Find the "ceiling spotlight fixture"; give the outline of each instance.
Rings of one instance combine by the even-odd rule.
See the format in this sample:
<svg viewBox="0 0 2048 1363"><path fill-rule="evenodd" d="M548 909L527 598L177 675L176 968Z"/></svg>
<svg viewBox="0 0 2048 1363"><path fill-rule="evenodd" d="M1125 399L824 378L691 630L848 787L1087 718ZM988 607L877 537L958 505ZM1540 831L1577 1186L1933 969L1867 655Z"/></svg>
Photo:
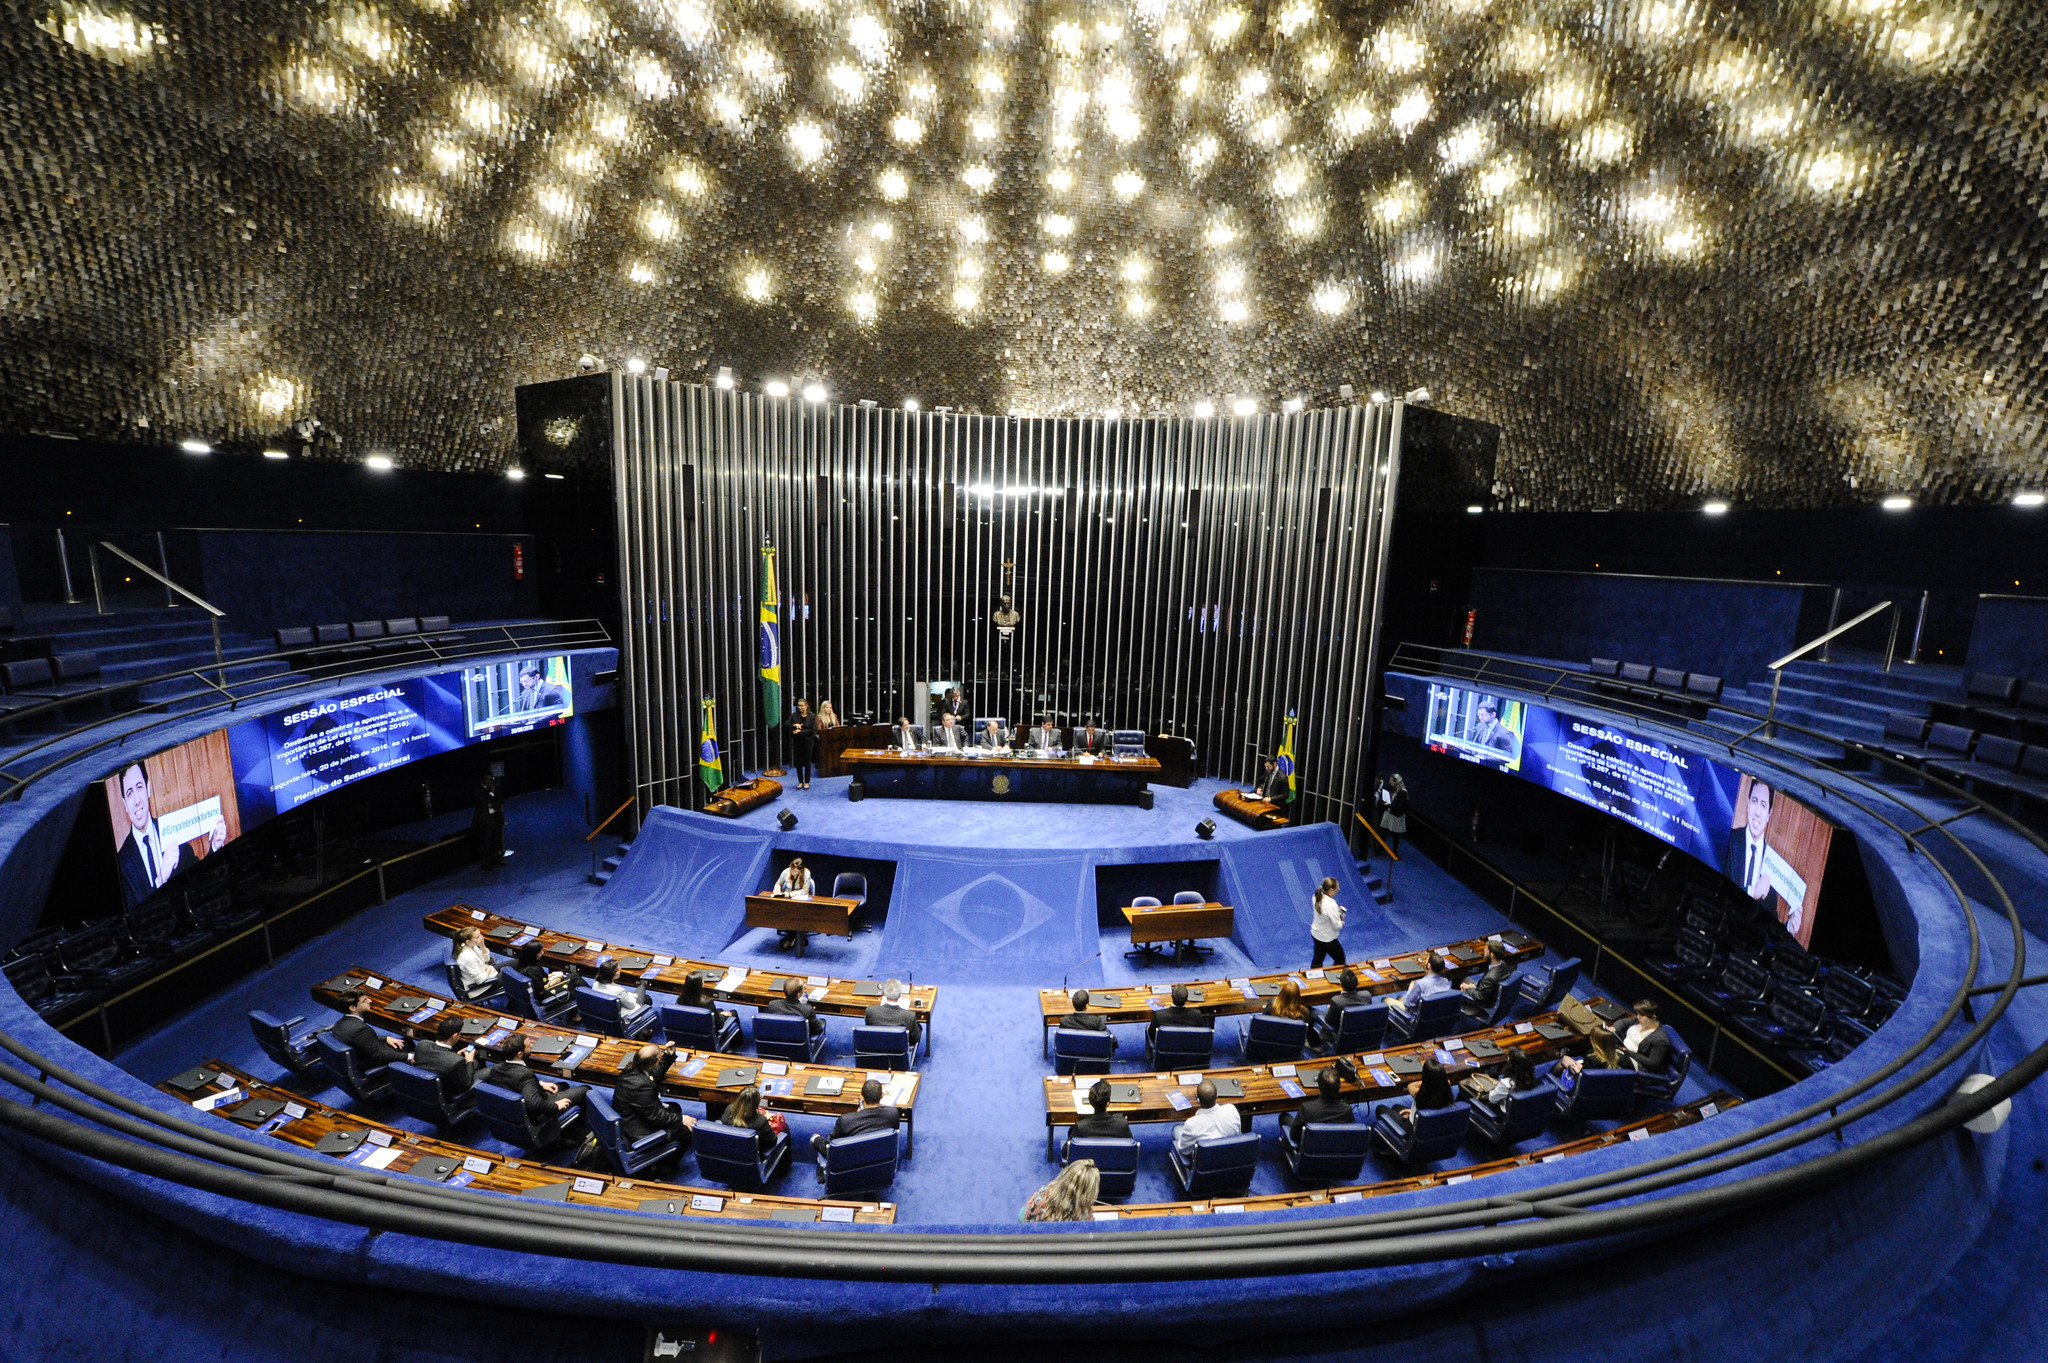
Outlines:
<svg viewBox="0 0 2048 1363"><path fill-rule="evenodd" d="M1892 496L1882 500L1880 504L1883 510L1894 512L1904 511L1911 508L1913 503L1911 498L1904 496Z"/></svg>
<svg viewBox="0 0 2048 1363"><path fill-rule="evenodd" d="M1369 395L1368 400L1371 403L1377 405L1386 403L1387 399L1386 393L1381 390L1372 390Z"/></svg>
<svg viewBox="0 0 2048 1363"><path fill-rule="evenodd" d="M715 386L721 390L730 391L735 387L735 380L730 366L719 366L714 379Z"/></svg>
<svg viewBox="0 0 2048 1363"><path fill-rule="evenodd" d="M1250 398L1240 398L1233 402L1232 409L1235 415L1242 417L1248 417L1254 415L1258 409L1258 403L1256 399Z"/></svg>
<svg viewBox="0 0 2048 1363"><path fill-rule="evenodd" d="M187 439L180 442L180 449L185 452L193 454L210 454L213 448L208 442L195 439Z"/></svg>
<svg viewBox="0 0 2048 1363"><path fill-rule="evenodd" d="M1120 407L1112 406L1104 410L1104 419L1107 421L1119 421L1122 417L1122 411Z"/></svg>
<svg viewBox="0 0 2048 1363"><path fill-rule="evenodd" d="M382 472L389 472L394 466L393 460L387 455L369 455L364 461L366 466L373 471Z"/></svg>
<svg viewBox="0 0 2048 1363"><path fill-rule="evenodd" d="M789 396L790 390L788 383L779 379L770 379L764 386L764 390L768 396L780 398Z"/></svg>
<svg viewBox="0 0 2048 1363"><path fill-rule="evenodd" d="M1701 509L1707 515L1716 516L1726 514L1729 509L1729 504L1723 501L1716 500L1705 503Z"/></svg>
<svg viewBox="0 0 2048 1363"><path fill-rule="evenodd" d="M2013 497L2013 506L2030 509L2041 507L2048 498L2039 492L2020 492Z"/></svg>
<svg viewBox="0 0 2048 1363"><path fill-rule="evenodd" d="M557 473L544 473L543 476L546 480L560 481L564 480L564 475Z"/></svg>
<svg viewBox="0 0 2048 1363"><path fill-rule="evenodd" d="M921 409L921 403L917 398L912 397L903 399L902 410L909 413L918 413Z"/></svg>
<svg viewBox="0 0 2048 1363"><path fill-rule="evenodd" d="M1483 506L1477 504L1469 505L1465 508L1467 514L1476 515L1483 514Z"/></svg>
<svg viewBox="0 0 2048 1363"><path fill-rule="evenodd" d="M648 366L644 360L637 358L630 358L626 364L627 371L632 374L637 375L645 373Z"/></svg>
<svg viewBox="0 0 2048 1363"><path fill-rule="evenodd" d="M1192 414L1199 419L1207 419L1215 416L1215 405L1211 402L1205 400L1195 403L1192 409Z"/></svg>
<svg viewBox="0 0 2048 1363"><path fill-rule="evenodd" d="M585 353L579 357L578 366L579 371L585 373L593 372L602 367L602 362L595 354Z"/></svg>
<svg viewBox="0 0 2048 1363"><path fill-rule="evenodd" d="M1407 392L1404 396L1405 401L1412 404L1427 404L1433 399L1428 387L1418 387Z"/></svg>
<svg viewBox="0 0 2048 1363"><path fill-rule="evenodd" d="M802 396L806 401L814 404L825 402L827 395L827 391L823 385L818 383L812 383L805 386L802 391Z"/></svg>
<svg viewBox="0 0 2048 1363"><path fill-rule="evenodd" d="M283 460L289 458L287 451L281 449L271 448L266 448L262 453L264 458L269 459Z"/></svg>
<svg viewBox="0 0 2048 1363"><path fill-rule="evenodd" d="M519 467L514 467L507 470L507 478L513 481L523 481L526 476L525 471Z"/></svg>
<svg viewBox="0 0 2048 1363"><path fill-rule="evenodd" d="M1282 402L1282 411L1286 414L1295 414L1301 412L1305 405L1304 400L1300 397L1291 397Z"/></svg>

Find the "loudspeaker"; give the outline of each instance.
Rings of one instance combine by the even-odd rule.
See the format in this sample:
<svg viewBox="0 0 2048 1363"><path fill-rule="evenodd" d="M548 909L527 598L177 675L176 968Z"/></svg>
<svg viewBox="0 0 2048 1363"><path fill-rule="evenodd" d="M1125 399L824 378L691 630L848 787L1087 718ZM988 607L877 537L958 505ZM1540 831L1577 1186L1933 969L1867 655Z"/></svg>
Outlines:
<svg viewBox="0 0 2048 1363"><path fill-rule="evenodd" d="M1155 805L1155 793L1149 789L1138 791L1137 800L1138 807L1145 810L1152 810Z"/></svg>
<svg viewBox="0 0 2048 1363"><path fill-rule="evenodd" d="M866 798L865 783L861 777L856 776L851 779L848 789L848 798L850 802L858 802Z"/></svg>
<svg viewBox="0 0 2048 1363"><path fill-rule="evenodd" d="M1195 831L1201 840L1211 840L1217 828L1212 818L1205 818L1196 826Z"/></svg>
<svg viewBox="0 0 2048 1363"><path fill-rule="evenodd" d="M785 832L792 830L798 825L798 819L793 812L787 809L783 809L778 813L777 822L780 829Z"/></svg>

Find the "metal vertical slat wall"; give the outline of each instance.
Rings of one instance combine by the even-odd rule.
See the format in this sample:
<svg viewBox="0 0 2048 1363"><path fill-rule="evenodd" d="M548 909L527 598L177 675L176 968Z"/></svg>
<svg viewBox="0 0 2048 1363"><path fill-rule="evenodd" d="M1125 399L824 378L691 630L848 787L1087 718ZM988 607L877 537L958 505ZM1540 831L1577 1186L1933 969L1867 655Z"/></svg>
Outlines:
<svg viewBox="0 0 2048 1363"><path fill-rule="evenodd" d="M628 751L640 804L702 805L696 772L699 700L713 698L730 777L784 756L762 712L756 657L760 546L776 547L785 714L799 697L886 722L902 711L911 682L940 679L965 685L972 711L1028 724L1045 708L1059 721L1174 732L1196 743L1200 771L1245 784L1277 746L1289 707L1298 713L1299 822L1345 817L1358 801L1400 449L1402 403L1242 418L1125 420L992 417L825 405L620 374L613 377L613 456ZM1003 643L991 622L1009 561L1021 626Z"/></svg>

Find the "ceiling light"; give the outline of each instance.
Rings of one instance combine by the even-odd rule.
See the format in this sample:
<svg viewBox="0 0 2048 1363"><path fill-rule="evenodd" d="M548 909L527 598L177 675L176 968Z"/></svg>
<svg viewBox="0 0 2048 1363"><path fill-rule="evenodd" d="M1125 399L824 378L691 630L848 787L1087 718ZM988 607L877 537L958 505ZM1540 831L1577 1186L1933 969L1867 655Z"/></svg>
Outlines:
<svg viewBox="0 0 2048 1363"><path fill-rule="evenodd" d="M955 307L963 312L972 311L979 305L980 297L978 290L969 284L963 283L956 286L952 295L952 300Z"/></svg>
<svg viewBox="0 0 2048 1363"><path fill-rule="evenodd" d="M923 139L924 129L922 122L916 118L906 114L897 116L891 123L891 134L898 141L907 145L915 145Z"/></svg>
<svg viewBox="0 0 2048 1363"><path fill-rule="evenodd" d="M1122 416L1122 411L1120 407L1112 407L1105 409L1103 416L1106 421L1119 421Z"/></svg>
<svg viewBox="0 0 2048 1363"><path fill-rule="evenodd" d="M1250 398L1241 398L1234 401L1232 405L1232 410L1235 415L1242 417L1248 417L1256 414L1259 405L1256 399Z"/></svg>
<svg viewBox="0 0 2048 1363"><path fill-rule="evenodd" d="M212 446L208 442L195 439L188 439L180 442L180 448L185 452L193 454L208 454L212 452Z"/></svg>
<svg viewBox="0 0 2048 1363"><path fill-rule="evenodd" d="M977 163L962 172L961 179L970 189L977 193L985 193L995 182L995 172L986 165Z"/></svg>
<svg viewBox="0 0 2048 1363"><path fill-rule="evenodd" d="M915 413L921 410L921 404L917 398L912 397L910 398L905 398L902 403L902 410L911 413Z"/></svg>
<svg viewBox="0 0 2048 1363"><path fill-rule="evenodd" d="M526 476L524 468L514 467L507 470L507 478L513 481L522 481Z"/></svg>
<svg viewBox="0 0 2048 1363"><path fill-rule="evenodd" d="M770 379L764 386L764 390L768 396L781 398L789 395L790 389L787 382L777 379Z"/></svg>
<svg viewBox="0 0 2048 1363"><path fill-rule="evenodd" d="M715 386L722 390L729 391L734 388L735 382L731 366L720 366L716 373L714 380Z"/></svg>
<svg viewBox="0 0 2048 1363"><path fill-rule="evenodd" d="M370 470L380 472L388 472L394 467L393 460L387 455L370 455L364 460L365 464Z"/></svg>
<svg viewBox="0 0 2048 1363"><path fill-rule="evenodd" d="M646 362L638 358L629 358L626 364L626 368L629 373L636 375L645 373L647 368Z"/></svg>
<svg viewBox="0 0 2048 1363"><path fill-rule="evenodd" d="M815 404L824 402L828 396L827 391L823 385L818 383L812 383L805 386L801 393L805 401Z"/></svg>
<svg viewBox="0 0 2048 1363"><path fill-rule="evenodd" d="M564 480L564 475L557 473L544 473L543 477L548 480L556 481L560 481Z"/></svg>
<svg viewBox="0 0 2048 1363"><path fill-rule="evenodd" d="M1893 496L1883 499L1880 504L1883 510L1894 512L1903 511L1912 508L1913 502L1911 498L1904 496Z"/></svg>
<svg viewBox="0 0 2048 1363"><path fill-rule="evenodd" d="M1476 515L1483 513L1483 506L1475 504L1469 505L1465 508L1467 514Z"/></svg>
<svg viewBox="0 0 2048 1363"><path fill-rule="evenodd" d="M1349 290L1341 284L1330 282L1318 286L1312 296L1313 305L1321 313L1334 316L1342 313L1349 303Z"/></svg>
<svg viewBox="0 0 2048 1363"><path fill-rule="evenodd" d="M2039 492L2023 492L2015 495L2012 500L2014 506L2024 508L2037 508L2043 505L2048 498Z"/></svg>
<svg viewBox="0 0 2048 1363"><path fill-rule="evenodd" d="M1213 403L1205 400L1194 404L1192 410L1193 416L1199 419L1206 419L1215 416L1215 408Z"/></svg>
<svg viewBox="0 0 2048 1363"><path fill-rule="evenodd" d="M1145 180L1142 174L1132 169L1126 169L1119 172L1112 181L1114 191L1120 199L1127 200L1133 199L1144 189Z"/></svg>
<svg viewBox="0 0 2048 1363"><path fill-rule="evenodd" d="M1286 414L1296 414L1302 411L1305 404L1303 399L1299 397L1291 397L1282 402L1282 411Z"/></svg>
<svg viewBox="0 0 2048 1363"><path fill-rule="evenodd" d="M1723 501L1709 501L1701 507L1704 514L1716 516L1726 514L1729 509L1729 504Z"/></svg>
<svg viewBox="0 0 2048 1363"><path fill-rule="evenodd" d="M1368 400L1371 404L1384 404L1387 400L1387 394L1381 390L1373 390L1369 393Z"/></svg>
<svg viewBox="0 0 2048 1363"><path fill-rule="evenodd" d="M1070 259L1065 252L1057 251L1052 251L1045 254L1042 259L1043 266L1048 273L1058 274L1064 272L1070 265Z"/></svg>
<svg viewBox="0 0 2048 1363"><path fill-rule="evenodd" d="M891 202L899 202L907 196L909 185L907 178L900 169L891 168L883 171L878 178L877 184L884 198Z"/></svg>
<svg viewBox="0 0 2048 1363"><path fill-rule="evenodd" d="M261 452L264 458L281 460L289 458L288 453L284 450L271 448L267 448Z"/></svg>

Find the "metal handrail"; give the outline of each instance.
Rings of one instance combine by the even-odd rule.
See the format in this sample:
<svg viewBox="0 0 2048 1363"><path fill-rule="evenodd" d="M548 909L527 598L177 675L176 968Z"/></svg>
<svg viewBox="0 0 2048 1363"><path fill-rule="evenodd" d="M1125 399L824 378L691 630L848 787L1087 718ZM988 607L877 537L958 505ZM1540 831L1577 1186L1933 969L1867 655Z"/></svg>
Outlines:
<svg viewBox="0 0 2048 1363"><path fill-rule="evenodd" d="M1833 628L1782 657L1768 664L1766 669L1776 671L1816 648L1823 646L1835 638L1851 630L1866 620L1891 607L1894 602L1887 600L1861 613L1849 621Z"/></svg>
<svg viewBox="0 0 2048 1363"><path fill-rule="evenodd" d="M223 653L219 622L227 613L173 581L166 575L150 568L109 541L102 540L98 544L147 576L161 583L167 590L176 592L208 612L215 659L217 685L225 692L226 684ZM98 589L97 563L94 559L96 593Z"/></svg>

